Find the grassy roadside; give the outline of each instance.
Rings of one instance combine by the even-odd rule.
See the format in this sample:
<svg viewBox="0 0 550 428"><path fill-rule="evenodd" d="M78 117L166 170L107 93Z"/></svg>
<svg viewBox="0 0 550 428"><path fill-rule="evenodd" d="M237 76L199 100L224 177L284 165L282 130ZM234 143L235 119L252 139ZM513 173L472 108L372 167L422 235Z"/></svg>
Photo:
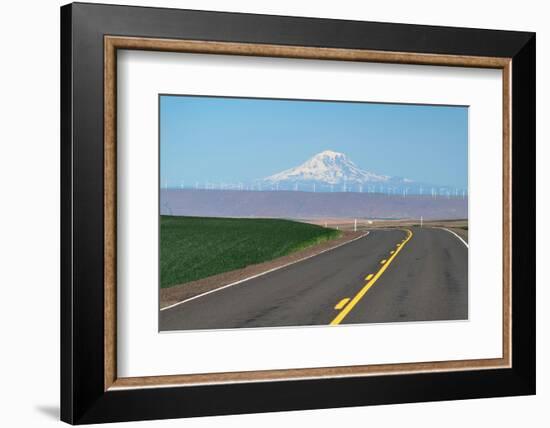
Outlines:
<svg viewBox="0 0 550 428"><path fill-rule="evenodd" d="M161 289L241 268L274 259L341 236L341 232L328 228L286 220L272 219L243 219L161 216L160 227L160 267Z"/></svg>

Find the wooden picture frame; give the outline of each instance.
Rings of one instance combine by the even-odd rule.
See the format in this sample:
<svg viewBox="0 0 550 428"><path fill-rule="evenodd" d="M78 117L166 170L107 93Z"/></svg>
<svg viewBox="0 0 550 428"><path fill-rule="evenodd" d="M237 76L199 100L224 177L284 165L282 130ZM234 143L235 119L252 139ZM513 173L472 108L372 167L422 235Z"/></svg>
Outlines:
<svg viewBox="0 0 550 428"><path fill-rule="evenodd" d="M535 280L534 276L535 84L535 34L529 33L360 22L86 4L71 4L61 8L62 194L62 295L61 308L62 420L71 423L87 423L393 403L528 394L535 393ZM116 53L118 49L374 62L502 69L503 81L503 312L503 358L490 359L375 365L122 378L116 372Z"/></svg>

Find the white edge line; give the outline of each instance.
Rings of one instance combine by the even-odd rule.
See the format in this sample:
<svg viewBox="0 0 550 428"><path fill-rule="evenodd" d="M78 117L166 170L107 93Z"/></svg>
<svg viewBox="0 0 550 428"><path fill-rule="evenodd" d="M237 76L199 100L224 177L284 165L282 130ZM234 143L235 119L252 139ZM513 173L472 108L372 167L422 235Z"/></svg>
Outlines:
<svg viewBox="0 0 550 428"><path fill-rule="evenodd" d="M252 276L242 279L218 288L205 292L181 301L165 307L160 309L160 311L167 310L182 304L216 292L233 286L265 275L278 270L289 266L306 260L324 253L335 249L347 244L351 243L368 235L369 235L370 231L367 231L366 233L349 241L347 241L338 245L324 250L318 253L310 255L283 265L276 267Z"/></svg>
<svg viewBox="0 0 550 428"><path fill-rule="evenodd" d="M461 237L456 233L453 231L446 228L440 228L444 230L445 230L450 233L457 237L469 250L469 246L467 242Z"/></svg>

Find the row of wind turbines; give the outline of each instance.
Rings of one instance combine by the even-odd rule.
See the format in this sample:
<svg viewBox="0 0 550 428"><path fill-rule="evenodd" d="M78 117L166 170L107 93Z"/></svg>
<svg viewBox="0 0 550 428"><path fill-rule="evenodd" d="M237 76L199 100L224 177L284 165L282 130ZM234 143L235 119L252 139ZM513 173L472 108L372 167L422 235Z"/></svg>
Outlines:
<svg viewBox="0 0 550 428"><path fill-rule="evenodd" d="M390 196L422 196L434 198L457 198L466 199L467 195L466 189L443 187L407 186L393 186L377 184L366 185L360 184L352 185L345 183L341 185L320 185L316 183L309 184L299 183L284 186L277 183L270 184L265 182L249 183L233 183L206 181L202 183L198 181L187 183L184 181L177 183L169 183L166 178L162 184L163 189L169 189L220 190L247 191L293 191L316 192L348 192L378 194Z"/></svg>

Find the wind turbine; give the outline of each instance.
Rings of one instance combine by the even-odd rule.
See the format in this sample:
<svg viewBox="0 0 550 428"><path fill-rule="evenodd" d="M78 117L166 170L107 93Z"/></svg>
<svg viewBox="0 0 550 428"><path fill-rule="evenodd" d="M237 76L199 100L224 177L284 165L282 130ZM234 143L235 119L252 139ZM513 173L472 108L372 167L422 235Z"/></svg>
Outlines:
<svg viewBox="0 0 550 428"><path fill-rule="evenodd" d="M171 207L168 202L165 202L164 205L167 210L169 215L173 215L173 213Z"/></svg>

